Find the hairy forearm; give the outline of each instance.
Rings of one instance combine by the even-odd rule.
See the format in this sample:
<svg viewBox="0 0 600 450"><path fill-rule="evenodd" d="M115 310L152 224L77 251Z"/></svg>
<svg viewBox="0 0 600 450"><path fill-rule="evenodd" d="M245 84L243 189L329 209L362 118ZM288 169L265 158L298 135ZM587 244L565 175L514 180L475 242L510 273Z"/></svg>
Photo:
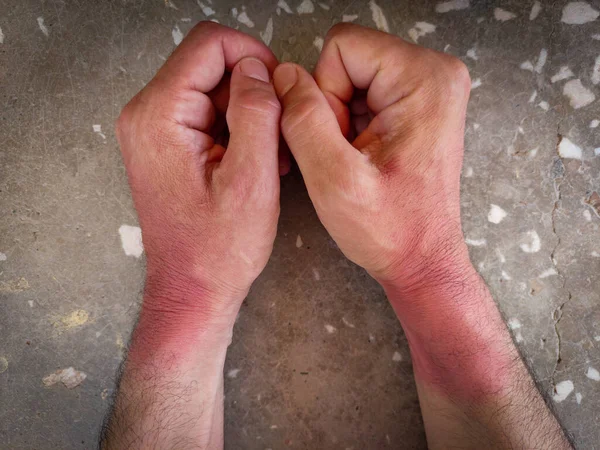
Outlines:
<svg viewBox="0 0 600 450"><path fill-rule="evenodd" d="M223 448L223 367L235 317L235 307L224 313L215 314L206 305L218 303L229 299L207 299L208 292L186 283L167 288L151 288L148 283L138 324L135 330L127 357L112 411L106 423L101 445L102 449L132 449L151 448L204 449Z"/></svg>
<svg viewBox="0 0 600 450"><path fill-rule="evenodd" d="M430 448L567 448L571 448L558 423L544 402L516 349L489 291L463 252L460 256L430 264L428 275L413 286L399 285L393 282L382 283L402 324L409 342L417 385Z"/></svg>

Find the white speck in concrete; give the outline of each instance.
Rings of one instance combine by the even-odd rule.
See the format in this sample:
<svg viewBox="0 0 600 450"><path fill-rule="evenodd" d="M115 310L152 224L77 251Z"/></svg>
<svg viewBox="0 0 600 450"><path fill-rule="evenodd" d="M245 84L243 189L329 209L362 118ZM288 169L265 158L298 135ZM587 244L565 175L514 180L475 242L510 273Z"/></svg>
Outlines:
<svg viewBox="0 0 600 450"><path fill-rule="evenodd" d="M49 31L45 24L44 23L44 18L42 17L38 17L37 20L38 25L43 34L47 37L49 36Z"/></svg>
<svg viewBox="0 0 600 450"><path fill-rule="evenodd" d="M543 68L546 63L548 54L547 49L543 48L540 51L540 53L536 62L536 66L534 68L535 72L539 74L540 73L542 72Z"/></svg>
<svg viewBox="0 0 600 450"><path fill-rule="evenodd" d="M596 148L595 147L594 152L595 156L600 156L600 147Z"/></svg>
<svg viewBox="0 0 600 450"><path fill-rule="evenodd" d="M600 335L596 336L594 336L594 340L598 342L600 342Z"/></svg>
<svg viewBox="0 0 600 450"><path fill-rule="evenodd" d="M201 9L203 13L206 17L209 17L215 14L215 10L213 9L209 6L200 1L197 2Z"/></svg>
<svg viewBox="0 0 600 450"><path fill-rule="evenodd" d="M549 110L549 103L546 101L541 101L538 105L542 110L547 111Z"/></svg>
<svg viewBox="0 0 600 450"><path fill-rule="evenodd" d="M48 387L61 382L69 389L73 389L82 383L88 376L83 372L75 370L72 366L64 369L57 371L43 378L43 384Z"/></svg>
<svg viewBox="0 0 600 450"><path fill-rule="evenodd" d="M312 14L314 11L314 5L311 0L303 0L301 4L298 6L296 10L297 10L298 14Z"/></svg>
<svg viewBox="0 0 600 450"><path fill-rule="evenodd" d="M342 18L342 22L354 22L358 17L358 15L354 15L356 14L352 15L343 15Z"/></svg>
<svg viewBox="0 0 600 450"><path fill-rule="evenodd" d="M502 264L506 262L506 259L504 255L500 249L498 248L496 248L495 251L497 256L499 260Z"/></svg>
<svg viewBox="0 0 600 450"><path fill-rule="evenodd" d="M392 357L392 361L397 362L398 362L402 361L402 355L397 351L395 351Z"/></svg>
<svg viewBox="0 0 600 450"><path fill-rule="evenodd" d="M94 132L104 139L106 139L106 137L103 133L102 130L101 125L97 124L94 124L92 127Z"/></svg>
<svg viewBox="0 0 600 450"><path fill-rule="evenodd" d="M554 83L573 77L574 75L570 68L567 66L561 66L559 70L556 74L551 77L551 82Z"/></svg>
<svg viewBox="0 0 600 450"><path fill-rule="evenodd" d="M588 222L592 220L592 216L590 211L588 210L584 210L583 213L583 215L586 221L588 221Z"/></svg>
<svg viewBox="0 0 600 450"><path fill-rule="evenodd" d="M567 24L578 25L584 24L596 20L600 14L598 11L593 8L586 2L579 1L577 2L570 2L563 8L561 21Z"/></svg>
<svg viewBox="0 0 600 450"><path fill-rule="evenodd" d="M4 35L2 30L0 27L0 44L3 44L4 42Z"/></svg>
<svg viewBox="0 0 600 450"><path fill-rule="evenodd" d="M560 142L558 149L559 156L563 158L579 159L580 161L582 158L582 149L567 138L563 137Z"/></svg>
<svg viewBox="0 0 600 450"><path fill-rule="evenodd" d="M370 0L369 4L372 14L372 18L376 26L380 31L389 32L389 28L386 17L381 8L376 4L374 0Z"/></svg>
<svg viewBox="0 0 600 450"><path fill-rule="evenodd" d="M537 97L537 90L534 90L531 95L529 99L528 103L534 103Z"/></svg>
<svg viewBox="0 0 600 450"><path fill-rule="evenodd" d="M273 34L273 21L272 17L270 17L267 22L264 32L260 32L260 36L263 41L265 45L269 46L271 42Z"/></svg>
<svg viewBox="0 0 600 450"><path fill-rule="evenodd" d="M595 98L594 93L590 90L583 86L580 79L575 79L567 82L564 86L563 90L563 94L569 98L570 104L574 109L578 109L586 106L594 102Z"/></svg>
<svg viewBox="0 0 600 450"><path fill-rule="evenodd" d="M522 325L521 324L518 318L510 318L508 322L508 326L511 330L515 330L521 328Z"/></svg>
<svg viewBox="0 0 600 450"><path fill-rule="evenodd" d="M532 21L536 19L541 11L541 5L539 1L535 1L533 5L530 13L529 20Z"/></svg>
<svg viewBox="0 0 600 450"><path fill-rule="evenodd" d="M415 43L417 43L419 38L424 36L427 34L435 32L436 26L432 24L425 22L416 22L414 27L409 30L408 34Z"/></svg>
<svg viewBox="0 0 600 450"><path fill-rule="evenodd" d="M7 259L7 255L4 253L0 252L0 261L6 261Z"/></svg>
<svg viewBox="0 0 600 450"><path fill-rule="evenodd" d="M303 245L303 241L300 235L297 235L296 243L296 247L299 248L301 248Z"/></svg>
<svg viewBox="0 0 600 450"><path fill-rule="evenodd" d="M319 281L321 277L319 271L315 268L312 269L313 275L313 279L314 277L315 281Z"/></svg>
<svg viewBox="0 0 600 450"><path fill-rule="evenodd" d="M175 10L178 10L177 6L170 0L165 0L165 5Z"/></svg>
<svg viewBox="0 0 600 450"><path fill-rule="evenodd" d="M534 71L534 67L531 61L528 60L521 63L519 67L523 70L531 71L532 72Z"/></svg>
<svg viewBox="0 0 600 450"><path fill-rule="evenodd" d="M481 86L482 84L482 82L480 78L476 78L478 79L473 80L471 86L471 88L472 90L477 88Z"/></svg>
<svg viewBox="0 0 600 450"><path fill-rule="evenodd" d="M467 57L473 60L478 60L478 57L476 53L476 48L472 48L468 50L466 54Z"/></svg>
<svg viewBox="0 0 600 450"><path fill-rule="evenodd" d="M465 238L465 243L470 246L477 247L482 247L487 245L487 243L486 239L483 238L479 239Z"/></svg>
<svg viewBox="0 0 600 450"><path fill-rule="evenodd" d="M496 224L498 224L507 217L507 212L499 206L494 204L490 204L490 210L487 217L489 222Z"/></svg>
<svg viewBox="0 0 600 450"><path fill-rule="evenodd" d="M591 80L592 84L596 85L600 83L600 55L596 57L594 66L592 71Z"/></svg>
<svg viewBox="0 0 600 450"><path fill-rule="evenodd" d="M329 324L327 324L324 326L326 330L329 334L334 334L337 329L333 326Z"/></svg>
<svg viewBox="0 0 600 450"><path fill-rule="evenodd" d="M141 228L136 226L125 225L121 225L119 232L121 239L122 246L124 251L127 256L133 256L139 258L142 254L144 249L143 248Z"/></svg>
<svg viewBox="0 0 600 450"><path fill-rule="evenodd" d="M520 245L521 251L528 253L534 253L538 252L541 248L541 241L538 234L535 230L529 230L525 235L525 241Z"/></svg>
<svg viewBox="0 0 600 450"><path fill-rule="evenodd" d="M344 316L342 319L343 324L350 328L355 328L355 325L347 320Z"/></svg>
<svg viewBox="0 0 600 450"><path fill-rule="evenodd" d="M28 304L30 307L31 308L33 308L34 304L34 301L30 300L29 299Z"/></svg>
<svg viewBox="0 0 600 450"><path fill-rule="evenodd" d="M549 268L542 272L538 277L539 278L544 279L542 278L547 278L551 276L557 275L558 273L555 268Z"/></svg>
<svg viewBox="0 0 600 450"><path fill-rule="evenodd" d="M281 8L284 11L289 14L293 14L293 12L292 10L285 0L279 0L277 4L277 7Z"/></svg>
<svg viewBox="0 0 600 450"><path fill-rule="evenodd" d="M524 341L524 339L521 332L519 331L518 330L515 334L515 340L518 344L519 343Z"/></svg>
<svg viewBox="0 0 600 450"><path fill-rule="evenodd" d="M246 12L247 11L241 11L237 17L237 21L245 25L250 28L253 28L255 24L254 23L248 16Z"/></svg>
<svg viewBox="0 0 600 450"><path fill-rule="evenodd" d="M592 251L591 254L591 256L596 258L600 258L600 253L596 251Z"/></svg>
<svg viewBox="0 0 600 450"><path fill-rule="evenodd" d="M577 404L581 404L582 399L583 397L581 393L577 392L575 395Z"/></svg>
<svg viewBox="0 0 600 450"><path fill-rule="evenodd" d="M473 177L474 171L472 167L470 166L468 167L466 167L464 171L464 176L465 178L469 178Z"/></svg>
<svg viewBox="0 0 600 450"><path fill-rule="evenodd" d="M449 1L441 2L436 5L435 10L438 13L446 13L455 10L461 10L466 9L470 7L470 0L451 0Z"/></svg>
<svg viewBox="0 0 600 450"><path fill-rule="evenodd" d="M480 128L480 124L478 123L474 123L473 126L474 130L476 131Z"/></svg>
<svg viewBox="0 0 600 450"><path fill-rule="evenodd" d="M479 17L476 19L476 23L479 24L485 21L485 18L483 17Z"/></svg>
<svg viewBox="0 0 600 450"><path fill-rule="evenodd" d="M324 10L328 11L330 10L330 6L324 3L318 3L320 7Z"/></svg>
<svg viewBox="0 0 600 450"><path fill-rule="evenodd" d="M505 270L501 271L501 278L507 281L513 280L512 279L512 278Z"/></svg>
<svg viewBox="0 0 600 450"><path fill-rule="evenodd" d="M501 8L496 7L494 10L494 18L499 21L504 22L510 20L511 20L517 17L514 13L507 11Z"/></svg>
<svg viewBox="0 0 600 450"><path fill-rule="evenodd" d="M594 40L600 40L600 34L594 34L590 37Z"/></svg>
<svg viewBox="0 0 600 450"><path fill-rule="evenodd" d="M238 9L235 7L234 6L231 10L231 14L235 19L238 15Z"/></svg>
<svg viewBox="0 0 600 450"><path fill-rule="evenodd" d="M239 369L233 369L229 370L227 374L228 378L233 379L237 377L241 370L241 369L237 368Z"/></svg>
<svg viewBox="0 0 600 450"><path fill-rule="evenodd" d="M368 338L370 343L372 343L376 341L376 339L374 335L373 334L369 334Z"/></svg>
<svg viewBox="0 0 600 450"><path fill-rule="evenodd" d="M318 36L314 38L313 45L321 52L324 44L324 39Z"/></svg>
<svg viewBox="0 0 600 450"><path fill-rule="evenodd" d="M596 369L592 367L588 367L588 369L586 373L587 378L588 378L594 381L600 381L600 372Z"/></svg>
<svg viewBox="0 0 600 450"><path fill-rule="evenodd" d="M183 39L183 34L179 28L177 24L176 23L172 31L172 37L175 44L175 45L179 45Z"/></svg>
<svg viewBox="0 0 600 450"><path fill-rule="evenodd" d="M595 119L591 121L589 125L589 128L597 128L600 124L600 120Z"/></svg>
<svg viewBox="0 0 600 450"><path fill-rule="evenodd" d="M555 393L552 398L554 402L559 403L565 400L570 394L574 390L574 386L572 380L566 380L559 383L555 385Z"/></svg>

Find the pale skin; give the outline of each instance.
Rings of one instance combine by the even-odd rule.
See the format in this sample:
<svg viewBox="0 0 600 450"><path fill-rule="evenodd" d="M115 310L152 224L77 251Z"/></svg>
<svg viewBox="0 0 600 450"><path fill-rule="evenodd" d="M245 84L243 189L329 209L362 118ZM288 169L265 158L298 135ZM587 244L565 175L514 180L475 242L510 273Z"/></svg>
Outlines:
<svg viewBox="0 0 600 450"><path fill-rule="evenodd" d="M516 349L489 291L470 263L461 230L459 196L465 113L471 86L465 65L449 56L410 44L396 37L355 25L337 25L329 31L314 74L290 63L279 65L271 51L256 39L210 22L197 25L150 83L125 107L117 124L117 132L142 230L147 259L147 281L140 318L132 339L116 399L101 442L101 449L214 449L223 448L223 367L237 312L250 287L268 261L276 233L279 210L279 175L289 169L289 160L279 151L280 131L296 160L319 218L346 257L362 267L382 285L408 339L429 448L572 448L558 423L545 404ZM231 135L226 149L215 142L224 112Z"/></svg>

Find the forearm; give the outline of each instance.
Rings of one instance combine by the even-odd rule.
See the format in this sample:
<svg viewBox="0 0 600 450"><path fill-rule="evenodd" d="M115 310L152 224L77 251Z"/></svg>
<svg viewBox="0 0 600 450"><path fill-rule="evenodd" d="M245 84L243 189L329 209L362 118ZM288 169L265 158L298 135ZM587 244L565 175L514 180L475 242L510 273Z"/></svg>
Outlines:
<svg viewBox="0 0 600 450"><path fill-rule="evenodd" d="M112 412L107 423L101 445L101 449L182 448L194 448L211 449L223 447L223 367L238 304L237 300L206 298L210 294L196 286L187 283L176 287L152 289L147 286L139 321L134 333ZM219 304L230 303L234 306L229 311L217 313L208 308L209 304Z"/></svg>
<svg viewBox="0 0 600 450"><path fill-rule="evenodd" d="M571 448L558 423L545 404L517 351L489 291L468 260L467 252L460 252L460 256L429 265L428 276L409 288L393 282L382 282L387 294L403 326L410 346L416 382L430 448Z"/></svg>

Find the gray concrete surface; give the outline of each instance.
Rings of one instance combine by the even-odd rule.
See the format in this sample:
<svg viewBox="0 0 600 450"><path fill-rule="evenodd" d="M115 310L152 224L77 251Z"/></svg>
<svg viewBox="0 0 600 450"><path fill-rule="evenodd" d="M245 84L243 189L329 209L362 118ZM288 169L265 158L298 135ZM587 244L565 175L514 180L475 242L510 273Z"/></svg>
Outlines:
<svg viewBox="0 0 600 450"><path fill-rule="evenodd" d="M173 39L207 17L198 3L190 0L71 1L63 0L0 0L0 441L0 449L93 448L114 384L114 375L136 316L142 287L144 260L125 255L118 231L121 225L137 224L112 125L122 106L149 80L175 46ZM271 2L212 2L211 18L259 37L273 19L271 46L280 59L297 61L310 69L316 61L318 38L345 15L356 15L355 22L385 28L405 38L420 36L419 43L463 58L475 82L468 114L462 204L465 234L472 248L472 260L488 282L524 356L561 421L581 449L600 448L600 375L600 233L600 128L592 128L600 116L600 19L573 25L596 16L600 0L592 0L574 9L566 1L542 2L538 16L533 1L471 1L469 8L438 13L435 2L357 1L303 2L304 15L297 12L301 0L288 1L291 13ZM225 369L238 375L226 378L226 448L302 448L426 448L406 340L380 288L364 272L346 261L318 222L297 170L282 180L282 220L271 262L242 307ZM88 375L76 388L43 384L44 377L70 366ZM555 80L563 65L573 73L567 79ZM295 246L299 234L304 246Z"/></svg>

